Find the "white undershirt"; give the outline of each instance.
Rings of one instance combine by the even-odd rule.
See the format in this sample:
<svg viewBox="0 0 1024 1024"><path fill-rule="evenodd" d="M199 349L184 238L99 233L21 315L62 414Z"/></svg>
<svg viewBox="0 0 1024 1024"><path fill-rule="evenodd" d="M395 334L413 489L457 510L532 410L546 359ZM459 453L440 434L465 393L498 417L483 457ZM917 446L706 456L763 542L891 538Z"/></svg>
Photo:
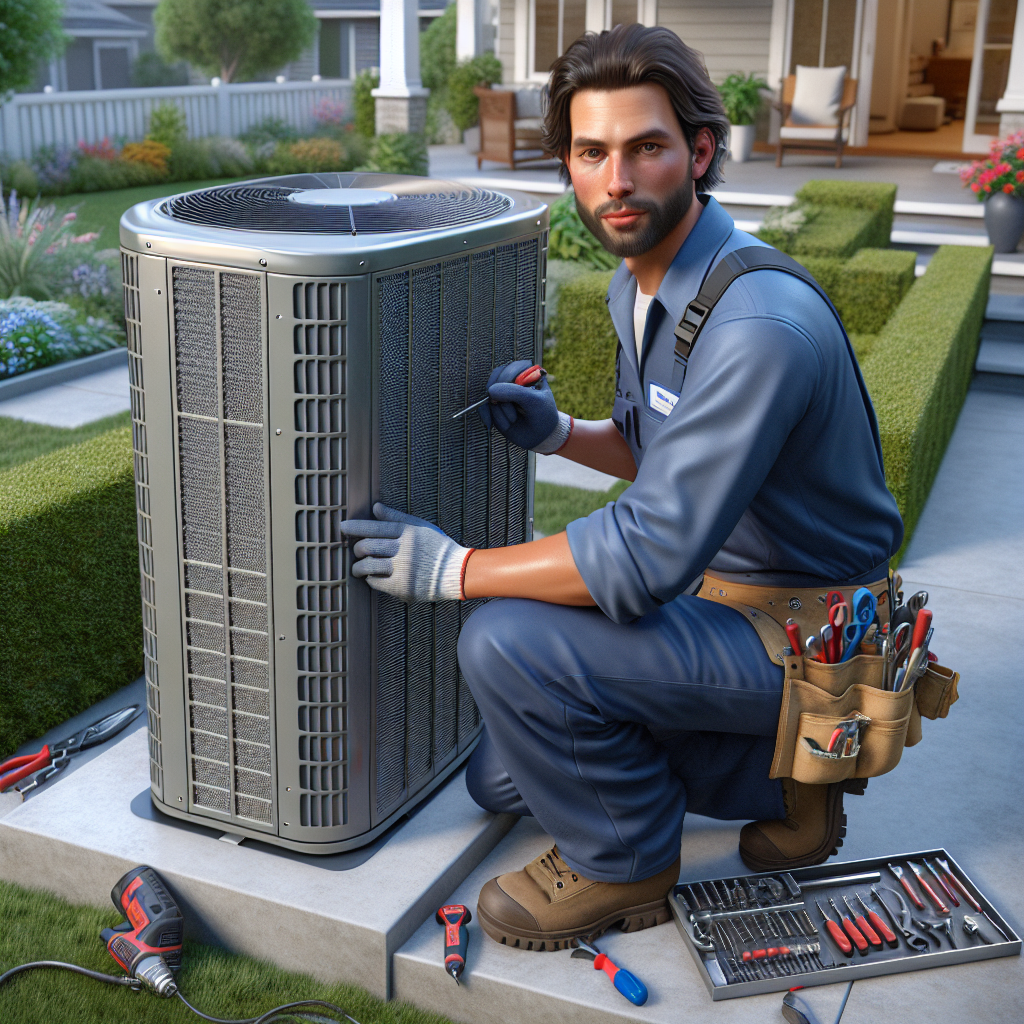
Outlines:
<svg viewBox="0 0 1024 1024"><path fill-rule="evenodd" d="M650 304L654 296L643 294L638 286L634 305L633 320L638 366L642 355L642 348L645 328Z"/></svg>

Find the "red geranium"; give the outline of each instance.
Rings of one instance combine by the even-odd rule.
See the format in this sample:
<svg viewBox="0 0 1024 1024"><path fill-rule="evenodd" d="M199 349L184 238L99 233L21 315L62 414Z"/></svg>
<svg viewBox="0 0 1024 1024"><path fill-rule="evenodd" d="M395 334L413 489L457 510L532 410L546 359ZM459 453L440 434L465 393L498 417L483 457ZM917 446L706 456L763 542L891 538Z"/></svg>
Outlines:
<svg viewBox="0 0 1024 1024"><path fill-rule="evenodd" d="M999 191L1024 198L1024 129L992 143L988 158L976 161L961 170L961 180L981 201L993 193Z"/></svg>

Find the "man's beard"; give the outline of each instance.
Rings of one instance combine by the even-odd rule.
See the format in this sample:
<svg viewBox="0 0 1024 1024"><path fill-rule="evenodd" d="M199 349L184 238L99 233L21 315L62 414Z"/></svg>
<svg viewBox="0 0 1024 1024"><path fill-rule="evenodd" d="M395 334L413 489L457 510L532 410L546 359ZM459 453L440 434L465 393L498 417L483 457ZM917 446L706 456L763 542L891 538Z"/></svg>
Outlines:
<svg viewBox="0 0 1024 1024"><path fill-rule="evenodd" d="M577 211L584 225L591 231L606 250L619 257L626 258L643 255L655 247L673 231L688 211L693 201L693 177L688 171L686 178L680 187L662 202L630 196L625 201L613 200L603 203L591 212L577 201ZM634 210L645 211L648 215L639 226L628 234L612 233L601 217L606 213L620 210L625 207Z"/></svg>

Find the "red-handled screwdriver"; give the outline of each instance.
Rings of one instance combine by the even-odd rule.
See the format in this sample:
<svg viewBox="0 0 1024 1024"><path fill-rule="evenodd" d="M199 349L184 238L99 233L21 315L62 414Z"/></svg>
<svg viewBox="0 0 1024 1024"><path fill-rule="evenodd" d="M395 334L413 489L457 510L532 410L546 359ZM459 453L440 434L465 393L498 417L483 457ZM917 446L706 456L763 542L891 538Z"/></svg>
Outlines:
<svg viewBox="0 0 1024 1024"><path fill-rule="evenodd" d="M841 927L828 916L821 907L819 903L815 901L816 906L823 918L829 933L835 943L842 952L847 955L852 954L853 947L850 941L844 933Z"/></svg>
<svg viewBox="0 0 1024 1024"><path fill-rule="evenodd" d="M868 919L875 930L883 938L890 948L896 948L899 943L898 938L881 917L873 910L867 907L862 897L856 893L856 898L860 903ZM858 917L858 925L861 919Z"/></svg>
<svg viewBox="0 0 1024 1024"><path fill-rule="evenodd" d="M881 939L878 934L863 914L857 914L856 910L851 905L848 897L844 895L842 898L853 919L855 924L861 933L872 947L876 949L881 949L883 944Z"/></svg>
<svg viewBox="0 0 1024 1024"><path fill-rule="evenodd" d="M547 375L547 371L542 367L536 364L527 368L517 375L512 383L521 386L537 386ZM452 419L457 419L491 401L489 394L452 415Z"/></svg>
<svg viewBox="0 0 1024 1024"><path fill-rule="evenodd" d="M924 905L920 898L912 888L904 875L903 869L896 865L890 864L886 866L899 882L910 898L913 904L919 909L924 909Z"/></svg>
<svg viewBox="0 0 1024 1024"><path fill-rule="evenodd" d="M924 644L929 629L931 625L933 615L931 611L923 607L918 613L915 622L910 649L911 653Z"/></svg>
<svg viewBox="0 0 1024 1024"><path fill-rule="evenodd" d="M868 942L857 928L851 918L843 915L833 899L830 896L828 901L839 918L845 931L856 947L860 955L865 956L868 950Z"/></svg>
<svg viewBox="0 0 1024 1024"><path fill-rule="evenodd" d="M445 969L459 985L459 978L465 969L469 935L467 926L471 919L471 912L463 905L444 905L436 912L435 920L445 928L445 958L444 963Z"/></svg>
<svg viewBox="0 0 1024 1024"><path fill-rule="evenodd" d="M796 656L801 656L803 653L803 648L800 628L793 618L787 620L785 628L788 638Z"/></svg>
<svg viewBox="0 0 1024 1024"><path fill-rule="evenodd" d="M935 891L928 883L920 867L912 861L907 861L908 865L915 875L922 890L926 892L941 914L947 914L950 912L948 907Z"/></svg>

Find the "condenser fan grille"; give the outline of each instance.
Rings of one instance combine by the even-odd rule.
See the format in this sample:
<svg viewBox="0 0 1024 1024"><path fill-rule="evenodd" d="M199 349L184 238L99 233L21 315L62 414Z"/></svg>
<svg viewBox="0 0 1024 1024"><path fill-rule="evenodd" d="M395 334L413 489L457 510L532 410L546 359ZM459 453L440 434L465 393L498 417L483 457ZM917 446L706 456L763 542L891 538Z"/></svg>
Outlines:
<svg viewBox="0 0 1024 1024"><path fill-rule="evenodd" d="M465 225L488 219L511 209L512 199L488 190L470 189L399 195L391 201L369 205L309 205L289 201L288 196L303 190L289 187L239 185L189 193L174 197L163 204L161 211L179 221L204 226L269 231L333 234L353 234L410 231Z"/></svg>

